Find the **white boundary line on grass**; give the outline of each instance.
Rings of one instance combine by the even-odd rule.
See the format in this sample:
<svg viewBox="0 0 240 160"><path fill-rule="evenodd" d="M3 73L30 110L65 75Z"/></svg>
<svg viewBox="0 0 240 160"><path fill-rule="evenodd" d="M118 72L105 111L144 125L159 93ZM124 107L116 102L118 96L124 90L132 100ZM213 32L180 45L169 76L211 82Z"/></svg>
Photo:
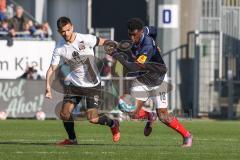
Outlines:
<svg viewBox="0 0 240 160"><path fill-rule="evenodd" d="M33 151L29 152L25 151L27 152L19 151L15 151L17 152L12 152L10 153L23 154L69 154L69 152L61 152L53 151L49 152L43 151L34 151L36 152ZM96 152L92 152L86 151L81 153L89 155L93 154L96 154ZM100 152L100 153L105 155L108 154L116 154L116 152L110 152L112 151L108 152ZM4 152L0 152L1 153L6 153Z"/></svg>
<svg viewBox="0 0 240 160"><path fill-rule="evenodd" d="M240 139L232 138L200 138L194 137L193 140L196 141L194 140L199 141L217 141L232 142L240 142ZM172 139L178 140L178 138L174 138Z"/></svg>
<svg viewBox="0 0 240 160"><path fill-rule="evenodd" d="M68 154L68 152L51 152L53 151L49 152L38 151L34 152L27 152L17 151L14 153L19 154ZM13 153L15 152L10 152Z"/></svg>
<svg viewBox="0 0 240 160"><path fill-rule="evenodd" d="M10 139L12 140L7 139L7 140L2 139L1 138L0 143L3 142L27 142L31 143L32 141L32 143L37 142L58 142L61 140L57 139L52 139L42 140L38 140L34 139L36 140L21 139ZM98 142L103 141L105 140L90 139L81 139L77 141L88 142L97 142L100 141Z"/></svg>

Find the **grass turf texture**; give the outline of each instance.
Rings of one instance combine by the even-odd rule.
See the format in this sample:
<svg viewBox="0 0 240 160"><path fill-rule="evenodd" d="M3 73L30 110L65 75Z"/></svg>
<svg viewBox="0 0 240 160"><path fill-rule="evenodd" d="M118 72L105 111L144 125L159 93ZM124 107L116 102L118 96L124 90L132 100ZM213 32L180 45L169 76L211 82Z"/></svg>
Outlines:
<svg viewBox="0 0 240 160"><path fill-rule="evenodd" d="M9 120L5 121L0 121L0 160L14 160L19 159L23 160L42 159L54 160L61 159L66 160L83 159L93 160L102 159L107 160L122 159L120 160L128 159L135 160L166 159L177 160L182 159L186 160L191 159L197 160L206 159L216 160L223 159L239 159L240 151L240 121L220 121L200 120L184 121L182 122L187 128L191 130L194 136L194 144L192 148L181 148L182 138L177 134L166 126L159 122L155 123L154 126L153 133L148 137L144 137L143 130L145 122L121 122L121 140L117 143L113 143L111 134L108 127L91 124L85 121L79 121L75 123L76 131L78 138L79 145L75 146L67 146L63 147L54 145L55 143L66 138L66 136L61 121L53 120L44 121L28 120Z"/></svg>

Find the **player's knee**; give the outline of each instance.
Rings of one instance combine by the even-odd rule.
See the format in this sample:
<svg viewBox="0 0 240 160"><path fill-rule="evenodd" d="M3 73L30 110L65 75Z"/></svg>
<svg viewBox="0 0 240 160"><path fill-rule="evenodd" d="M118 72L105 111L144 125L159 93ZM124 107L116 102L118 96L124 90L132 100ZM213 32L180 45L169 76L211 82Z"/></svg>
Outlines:
<svg viewBox="0 0 240 160"><path fill-rule="evenodd" d="M166 124L169 124L173 118L173 114L172 116L170 113L169 114L167 110L158 110L158 112L157 113L160 121Z"/></svg>
<svg viewBox="0 0 240 160"><path fill-rule="evenodd" d="M71 114L70 113L66 113L62 111L60 113L60 118L65 121L72 119L71 118Z"/></svg>
<svg viewBox="0 0 240 160"><path fill-rule="evenodd" d="M87 120L90 121L88 122L95 124L99 123L98 122L98 118L92 118Z"/></svg>
<svg viewBox="0 0 240 160"><path fill-rule="evenodd" d="M98 123L98 116L94 116L91 114L88 115L88 120L90 123L94 123L94 124Z"/></svg>
<svg viewBox="0 0 240 160"><path fill-rule="evenodd" d="M98 110L92 109L88 111L87 114L87 118L90 123L94 123L94 124L98 123L98 119L99 119L97 111Z"/></svg>
<svg viewBox="0 0 240 160"><path fill-rule="evenodd" d="M170 123L172 118L171 117L169 114L160 114L159 119L160 121L166 124L169 124Z"/></svg>

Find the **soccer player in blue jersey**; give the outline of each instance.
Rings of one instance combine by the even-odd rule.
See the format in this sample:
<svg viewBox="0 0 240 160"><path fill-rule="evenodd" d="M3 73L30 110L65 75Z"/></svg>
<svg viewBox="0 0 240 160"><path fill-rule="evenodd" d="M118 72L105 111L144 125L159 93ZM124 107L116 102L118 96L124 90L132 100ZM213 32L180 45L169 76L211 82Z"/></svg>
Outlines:
<svg viewBox="0 0 240 160"><path fill-rule="evenodd" d="M116 59L130 72L135 74L136 78L131 89L131 95L136 98L136 109L132 114L138 114L142 107L144 103L150 98L153 100L159 120L177 132L182 135L183 139L182 147L192 147L192 136L190 132L180 123L174 115L168 113L168 109L167 90L162 87L164 81L167 77L165 76L167 69L165 64L161 56L153 38L155 38L150 36L154 31L149 32L149 28L144 27L142 20L137 18L131 18L127 23L128 31L128 35L131 40L133 44L130 51L124 53L118 50L112 51L111 55ZM149 135L152 130L152 121L148 121L145 127L144 135Z"/></svg>

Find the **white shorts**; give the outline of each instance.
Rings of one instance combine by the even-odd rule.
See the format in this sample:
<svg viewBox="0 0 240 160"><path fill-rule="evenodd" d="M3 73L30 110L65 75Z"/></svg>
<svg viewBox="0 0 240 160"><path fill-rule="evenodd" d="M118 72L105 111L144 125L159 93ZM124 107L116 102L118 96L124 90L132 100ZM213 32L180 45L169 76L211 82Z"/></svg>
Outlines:
<svg viewBox="0 0 240 160"><path fill-rule="evenodd" d="M151 100L155 109L162 108L167 108L168 106L168 96L167 94L169 89L169 85L167 81L167 75L166 75L163 80L163 81L160 85L156 86L150 87L142 83L137 80L134 81L131 90L131 94L135 99L140 100L145 102Z"/></svg>

